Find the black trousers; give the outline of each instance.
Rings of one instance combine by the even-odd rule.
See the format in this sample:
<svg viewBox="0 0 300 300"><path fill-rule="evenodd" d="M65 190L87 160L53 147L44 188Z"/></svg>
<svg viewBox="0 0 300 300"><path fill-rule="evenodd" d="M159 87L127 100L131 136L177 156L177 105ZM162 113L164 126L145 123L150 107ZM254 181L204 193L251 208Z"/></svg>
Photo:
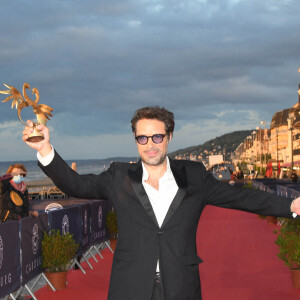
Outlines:
<svg viewBox="0 0 300 300"><path fill-rule="evenodd" d="M162 289L160 277L159 273L157 274L156 274L154 282L153 291L151 300L163 300Z"/></svg>

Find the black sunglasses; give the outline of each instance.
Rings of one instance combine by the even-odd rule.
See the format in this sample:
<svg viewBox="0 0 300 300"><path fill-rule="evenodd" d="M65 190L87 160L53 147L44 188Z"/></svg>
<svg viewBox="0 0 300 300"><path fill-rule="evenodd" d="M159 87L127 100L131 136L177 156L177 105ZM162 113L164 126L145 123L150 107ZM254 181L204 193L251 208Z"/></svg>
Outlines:
<svg viewBox="0 0 300 300"><path fill-rule="evenodd" d="M141 136L136 136L135 138L138 143L142 145L146 145L148 142L148 140L150 137L155 144L159 144L163 141L164 137L168 134L156 134L151 136L139 135Z"/></svg>

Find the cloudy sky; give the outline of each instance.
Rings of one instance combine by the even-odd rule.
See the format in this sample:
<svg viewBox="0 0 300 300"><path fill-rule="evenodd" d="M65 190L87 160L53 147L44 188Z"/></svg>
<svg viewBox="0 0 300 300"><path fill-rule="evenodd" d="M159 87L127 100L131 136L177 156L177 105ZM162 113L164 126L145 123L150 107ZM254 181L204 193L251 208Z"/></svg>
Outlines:
<svg viewBox="0 0 300 300"><path fill-rule="evenodd" d="M0 90L6 89L2 83L14 86L21 91L24 82L28 82L31 87L37 87L40 93L40 102L50 105L55 111L49 124L52 144L65 159L102 158L117 156L136 156L137 152L130 130L130 121L133 111L143 106L160 105L174 112L176 120L175 135L170 147L170 151L198 144L231 131L256 128L262 119L269 126L273 114L277 111L291 106L298 101L298 93L300 54L300 0L128 0L87 0L47 1L19 0L2 2L0 12ZM28 160L35 159L35 151L27 147L21 140L23 125L18 121L16 109L10 109L10 103L0 103L0 161ZM22 112L23 119L34 118L33 112L25 108ZM6 97L0 95L1 101Z"/></svg>

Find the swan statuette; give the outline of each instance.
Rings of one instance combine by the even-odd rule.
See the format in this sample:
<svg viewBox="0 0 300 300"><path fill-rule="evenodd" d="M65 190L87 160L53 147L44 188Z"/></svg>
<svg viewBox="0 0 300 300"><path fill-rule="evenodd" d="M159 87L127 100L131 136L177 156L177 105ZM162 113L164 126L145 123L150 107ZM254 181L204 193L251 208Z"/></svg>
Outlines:
<svg viewBox="0 0 300 300"><path fill-rule="evenodd" d="M11 108L17 108L18 117L22 124L26 126L27 124L22 120L21 116L21 112L23 108L31 106L35 115L37 119L38 123L34 123L33 128L34 126L34 131L29 137L27 141L32 142L37 142L43 140L44 138L43 134L35 128L38 124L42 124L46 125L47 121L52 117L52 113L53 109L47 105L43 104L38 104L40 95L37 88L32 88L32 92L35 96L35 100L30 99L26 92L28 88L30 91L30 87L28 83L23 83L23 97L21 94L15 87L4 84L4 86L9 90L0 91L0 95L1 94L9 95L1 102L7 102L12 99L12 104Z"/></svg>

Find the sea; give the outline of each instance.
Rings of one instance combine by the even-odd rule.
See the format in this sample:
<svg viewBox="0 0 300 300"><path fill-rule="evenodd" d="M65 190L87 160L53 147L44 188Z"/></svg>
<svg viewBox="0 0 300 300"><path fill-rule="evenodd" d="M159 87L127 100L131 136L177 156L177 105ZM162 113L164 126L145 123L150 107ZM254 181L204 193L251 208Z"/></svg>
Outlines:
<svg viewBox="0 0 300 300"><path fill-rule="evenodd" d="M76 162L77 168L77 172L80 174L101 174L104 170L108 169L111 163L116 161L121 162L136 162L138 157L114 157L116 158L96 159L72 160L66 160L67 164L71 167L72 162ZM4 175L11 164L16 163L21 163L25 166L27 170L27 174L24 181L27 182L43 179L47 177L42 171L37 164L37 160L32 161L24 161L4 162L0 162L0 176Z"/></svg>

